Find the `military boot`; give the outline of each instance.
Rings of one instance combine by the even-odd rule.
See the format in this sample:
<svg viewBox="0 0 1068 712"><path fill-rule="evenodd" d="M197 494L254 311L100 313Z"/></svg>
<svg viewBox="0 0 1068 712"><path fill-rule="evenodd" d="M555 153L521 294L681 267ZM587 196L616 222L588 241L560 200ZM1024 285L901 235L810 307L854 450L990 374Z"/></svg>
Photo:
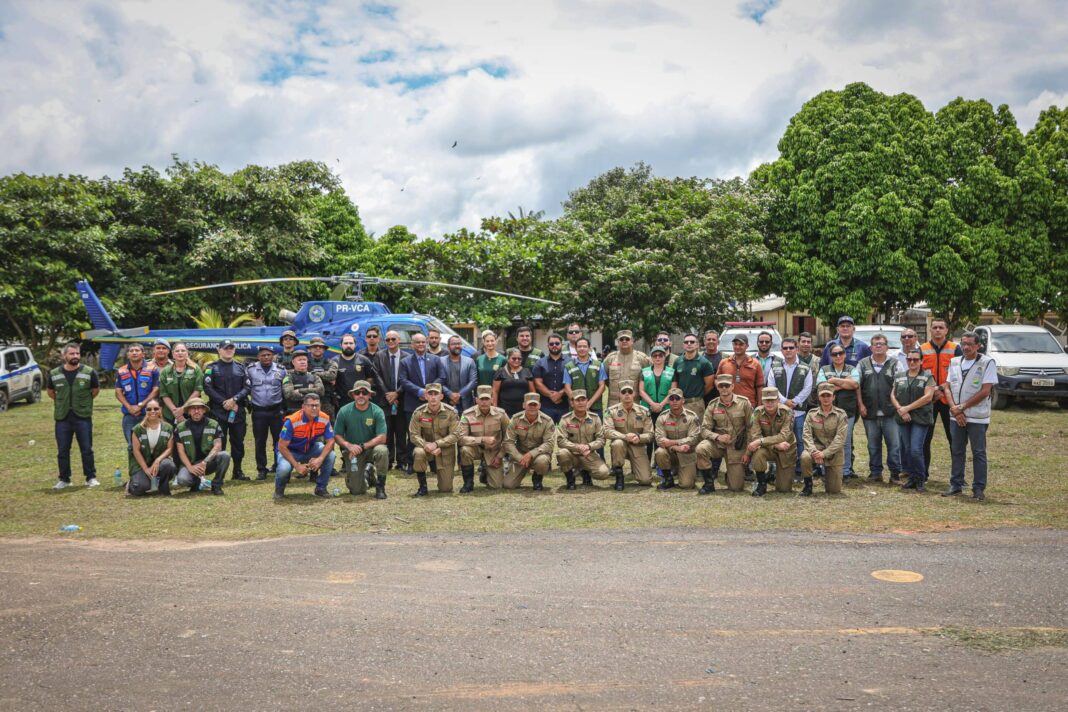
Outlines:
<svg viewBox="0 0 1068 712"><path fill-rule="evenodd" d="M387 497L385 492L386 474L382 473L377 475L375 486L375 499L386 499Z"/></svg>
<svg viewBox="0 0 1068 712"><path fill-rule="evenodd" d="M581 470L582 485L588 487L593 487L592 477L590 472L585 470Z"/></svg>
<svg viewBox="0 0 1068 712"><path fill-rule="evenodd" d="M568 490L576 490L576 476L574 470L569 470L565 472L566 488Z"/></svg>
<svg viewBox="0 0 1068 712"><path fill-rule="evenodd" d="M612 473L615 478L615 482L614 489L618 491L624 491L624 475L622 467L612 467Z"/></svg>
<svg viewBox="0 0 1068 712"><path fill-rule="evenodd" d="M663 480L660 485L658 485L657 489L662 490L667 490L675 487L675 470L670 470L665 473Z"/></svg>
<svg viewBox="0 0 1068 712"><path fill-rule="evenodd" d="M532 474L532 487L534 491L543 491L543 475Z"/></svg>
<svg viewBox="0 0 1068 712"><path fill-rule="evenodd" d="M473 465L461 466L461 472L463 480L463 485L459 491L461 494L473 491L474 485L474 469Z"/></svg>
<svg viewBox="0 0 1068 712"><path fill-rule="evenodd" d="M698 495L705 495L713 493L715 490L715 477L712 469L707 469L700 472L704 484L697 492Z"/></svg>
<svg viewBox="0 0 1068 712"><path fill-rule="evenodd" d="M224 495L221 482L217 482L213 481L211 485L211 489L212 495L219 496Z"/></svg>
<svg viewBox="0 0 1068 712"><path fill-rule="evenodd" d="M428 495L427 482L427 478L426 473L417 473L418 488L414 496L419 497Z"/></svg>
<svg viewBox="0 0 1068 712"><path fill-rule="evenodd" d="M799 495L805 497L812 496L813 478L811 477L805 477L803 481L804 481L804 485Z"/></svg>
<svg viewBox="0 0 1068 712"><path fill-rule="evenodd" d="M486 464L483 460L480 464L480 469L479 480L480 484L486 485L488 481L488 476Z"/></svg>
<svg viewBox="0 0 1068 712"><path fill-rule="evenodd" d="M757 483L752 492L752 496L761 497L765 495L767 490L767 473L756 472L755 475Z"/></svg>

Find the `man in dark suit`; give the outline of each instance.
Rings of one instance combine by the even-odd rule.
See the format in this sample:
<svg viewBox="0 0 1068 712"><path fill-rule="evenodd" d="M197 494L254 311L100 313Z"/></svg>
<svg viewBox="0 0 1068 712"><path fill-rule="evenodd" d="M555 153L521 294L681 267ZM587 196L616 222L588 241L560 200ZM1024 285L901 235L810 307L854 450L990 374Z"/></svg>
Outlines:
<svg viewBox="0 0 1068 712"><path fill-rule="evenodd" d="M408 424L404 414L402 389L399 372L408 355L400 349L400 337L397 331L388 331L385 338L386 348L376 350L370 358L383 385L382 392L375 391L374 401L384 412L387 425L387 445L392 463L399 469L410 471L412 462L408 447Z"/></svg>
<svg viewBox="0 0 1068 712"><path fill-rule="evenodd" d="M474 405L474 390L477 385L477 368L474 361L462 353L462 341L459 336L451 335L447 343L447 354L441 357L445 375L444 389L445 397L444 402L454 408L460 413Z"/></svg>
<svg viewBox="0 0 1068 712"><path fill-rule="evenodd" d="M414 353L402 362L399 367L399 387L403 394L404 427L407 430L412 414L418 407L426 402L425 385L432 383L444 384L446 376L444 366L440 358L427 352L427 338L424 334L416 333L411 337L411 346ZM409 473L413 460L413 445L408 441L406 453Z"/></svg>

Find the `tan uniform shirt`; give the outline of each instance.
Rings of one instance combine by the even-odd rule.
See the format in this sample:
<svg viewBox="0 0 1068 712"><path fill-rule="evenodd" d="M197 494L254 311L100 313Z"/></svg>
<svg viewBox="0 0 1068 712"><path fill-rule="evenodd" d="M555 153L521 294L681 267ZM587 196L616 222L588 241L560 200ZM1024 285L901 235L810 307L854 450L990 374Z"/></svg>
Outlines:
<svg viewBox="0 0 1068 712"><path fill-rule="evenodd" d="M730 405L724 405L719 397L709 403L703 418L701 434L703 439L711 441L720 446L732 447L739 434L747 434L749 423L753 410L752 406L748 400L736 394ZM724 444L716 442L715 437L724 434L729 434L731 438L731 443Z"/></svg>
<svg viewBox="0 0 1068 712"><path fill-rule="evenodd" d="M793 431L793 415L791 409L780 403L773 415L769 415L764 407L754 410L750 422L747 443L759 438L762 446L772 446L786 441L795 445L796 441Z"/></svg>
<svg viewBox="0 0 1068 712"><path fill-rule="evenodd" d="M432 414L429 410L429 404L421 404L412 414L409 430L409 439L414 447L425 448L427 443L432 442L443 449L456 444L461 436L460 419L456 411L448 405L442 404L438 413Z"/></svg>
<svg viewBox="0 0 1068 712"><path fill-rule="evenodd" d="M656 422L654 432L656 445L660 445L662 440L667 439L690 445L692 451L701 440L701 421L692 410L684 409L680 415L676 416L669 410L662 411Z"/></svg>
<svg viewBox="0 0 1068 712"><path fill-rule="evenodd" d="M605 441L601 418L589 411L584 418L579 418L573 410L562 417L557 428L557 444L561 449L565 449L574 454L579 456L578 445L588 445L591 452L604 447Z"/></svg>
<svg viewBox="0 0 1068 712"><path fill-rule="evenodd" d="M623 355L617 350L604 359L603 366L608 377L607 386L610 406L619 402L619 388L621 383L628 380L636 384L641 380L641 370L645 367L650 365L650 360L647 355L640 351L634 350L629 354Z"/></svg>
<svg viewBox="0 0 1068 712"><path fill-rule="evenodd" d="M635 404L628 412L621 403L610 407L606 413L604 423L604 440L608 441L617 440L625 440L625 436L632 433L639 434L640 444L647 445L653 441L653 429L652 420L649 410L643 406Z"/></svg>
<svg viewBox="0 0 1068 712"><path fill-rule="evenodd" d="M528 452L533 452L535 457L541 455L552 456L555 427L552 419L547 415L539 411L538 418L534 423L530 423L523 412L517 413L509 421L505 439L505 452L515 460L519 459Z"/></svg>
<svg viewBox="0 0 1068 712"><path fill-rule="evenodd" d="M505 410L490 405L489 413L484 415L480 412L479 407L476 405L464 411L460 419L461 429L460 445L484 447L491 452L502 447L508 430L509 420ZM490 446L484 445L482 438L490 436L495 438L494 444Z"/></svg>
<svg viewBox="0 0 1068 712"><path fill-rule="evenodd" d="M833 406L831 413L824 413L818 408L812 409L806 418L803 431L804 448L810 452L817 451L823 451L825 458L831 458L843 449L846 437L847 423L847 416L844 410Z"/></svg>

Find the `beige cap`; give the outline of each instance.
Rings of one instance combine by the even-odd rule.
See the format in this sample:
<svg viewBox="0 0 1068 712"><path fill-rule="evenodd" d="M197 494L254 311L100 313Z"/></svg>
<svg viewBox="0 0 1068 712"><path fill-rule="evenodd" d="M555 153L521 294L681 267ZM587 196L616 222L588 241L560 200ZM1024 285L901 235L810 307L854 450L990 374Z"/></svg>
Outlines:
<svg viewBox="0 0 1068 712"><path fill-rule="evenodd" d="M571 395L571 401L582 399L584 400L588 398L586 391L583 389L573 389Z"/></svg>
<svg viewBox="0 0 1068 712"><path fill-rule="evenodd" d="M208 406L200 397L195 397L190 399L184 404L183 409L183 413L186 413L190 409L194 407L199 407L203 408L207 411Z"/></svg>
<svg viewBox="0 0 1068 712"><path fill-rule="evenodd" d="M773 399L778 400L780 395L779 390L775 387L766 387L762 389L762 399L766 400L769 399Z"/></svg>
<svg viewBox="0 0 1068 712"><path fill-rule="evenodd" d="M668 395L669 397L674 396L684 397L684 394L681 388L674 387L669 390Z"/></svg>
<svg viewBox="0 0 1068 712"><path fill-rule="evenodd" d="M635 391L635 387L633 382L628 380L621 382L619 389L621 393L626 390L633 392Z"/></svg>
<svg viewBox="0 0 1068 712"><path fill-rule="evenodd" d="M431 383L424 386L424 390L426 393L430 393L434 392L438 393L442 393L442 388L441 384L437 383Z"/></svg>
<svg viewBox="0 0 1068 712"><path fill-rule="evenodd" d="M536 393L528 393L524 395L524 405L531 402L540 404L540 395Z"/></svg>
<svg viewBox="0 0 1068 712"><path fill-rule="evenodd" d="M828 382L824 382L817 386L817 393L820 394L827 392L834 393L835 389L834 385Z"/></svg>
<svg viewBox="0 0 1068 712"><path fill-rule="evenodd" d="M481 385L477 387L477 399L492 398L492 386L486 385Z"/></svg>
<svg viewBox="0 0 1068 712"><path fill-rule="evenodd" d="M715 381L716 385L723 384L733 384L734 380L733 377L727 374L721 374L716 377Z"/></svg>
<svg viewBox="0 0 1068 712"><path fill-rule="evenodd" d="M631 330L627 329L623 329L618 331L617 332L616 337L617 339L625 337L633 339L633 334Z"/></svg>
<svg viewBox="0 0 1068 712"><path fill-rule="evenodd" d="M373 394L374 390L369 382L365 380L359 380L354 383L353 387L349 391L350 395L351 394L359 390L366 390Z"/></svg>

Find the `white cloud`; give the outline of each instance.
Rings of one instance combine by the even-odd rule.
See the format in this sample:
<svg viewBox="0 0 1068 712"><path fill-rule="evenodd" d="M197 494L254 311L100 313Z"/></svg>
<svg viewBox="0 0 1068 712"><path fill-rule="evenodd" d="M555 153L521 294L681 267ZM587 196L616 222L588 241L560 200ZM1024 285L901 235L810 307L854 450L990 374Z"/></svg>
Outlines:
<svg viewBox="0 0 1068 712"><path fill-rule="evenodd" d="M863 80L882 92L913 92L932 110L959 95L1010 104L1025 131L1045 107L1068 99L1065 3L886 2L851 0L817 4L801 0L696 3L679 0L561 0L555 4L484 1L360 5L340 0L321 3L199 0L74 3L44 0L0 8L0 172L119 174L124 166L167 165L171 153L218 164L225 170L304 158L322 159L338 171L370 230L380 232L397 223L431 237L522 206L555 214L567 193L609 168L645 160L660 174L730 177L772 157L789 117L816 92Z"/></svg>

